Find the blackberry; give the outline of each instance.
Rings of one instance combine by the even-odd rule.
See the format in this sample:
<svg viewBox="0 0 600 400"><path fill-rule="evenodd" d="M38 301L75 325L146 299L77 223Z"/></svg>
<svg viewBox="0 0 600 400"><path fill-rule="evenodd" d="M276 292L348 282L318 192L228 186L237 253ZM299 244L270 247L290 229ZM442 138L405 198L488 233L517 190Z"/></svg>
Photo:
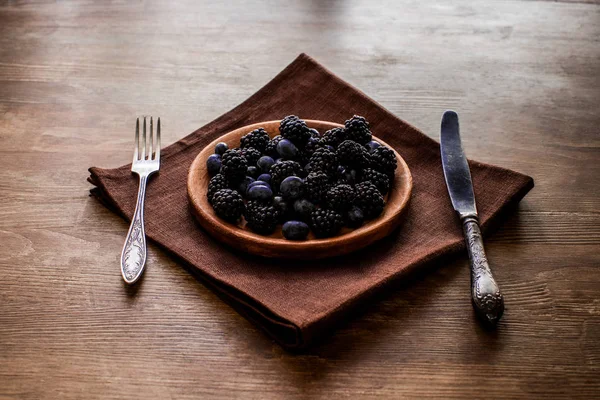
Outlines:
<svg viewBox="0 0 600 400"><path fill-rule="evenodd" d="M326 148L319 148L314 152L309 161L310 165L310 172L322 171L329 175L333 175L337 169L338 165L338 159L335 153Z"/></svg>
<svg viewBox="0 0 600 400"><path fill-rule="evenodd" d="M329 189L326 195L326 203L328 207L338 212L343 212L351 208L354 202L356 194L354 189L350 185L344 184L340 184Z"/></svg>
<svg viewBox="0 0 600 400"><path fill-rule="evenodd" d="M271 166L270 170L271 178L271 183L274 190L278 191L280 185L283 180L284 179L290 176L297 176L302 173L302 167L295 161L288 160L286 161L282 161Z"/></svg>
<svg viewBox="0 0 600 400"><path fill-rule="evenodd" d="M385 174L377 171L371 168L367 168L362 171L360 180L361 182L368 181L374 184L382 195L385 195L389 191L390 185L390 181L389 176Z"/></svg>
<svg viewBox="0 0 600 400"><path fill-rule="evenodd" d="M320 139L314 137L310 139L309 140L303 150L309 157L319 148L324 146Z"/></svg>
<svg viewBox="0 0 600 400"><path fill-rule="evenodd" d="M320 132L316 129L312 128L309 129L312 138L316 138L319 139L321 135L320 136Z"/></svg>
<svg viewBox="0 0 600 400"><path fill-rule="evenodd" d="M240 150L236 149L232 149L225 152L222 157L222 166L221 173L226 177L228 181L233 182L238 182L242 180L246 174L248 165L247 161L243 156Z"/></svg>
<svg viewBox="0 0 600 400"><path fill-rule="evenodd" d="M230 222L235 222L241 217L244 209L244 203L241 195L237 191L229 189L220 189L214 194L212 206L216 214L220 217Z"/></svg>
<svg viewBox="0 0 600 400"><path fill-rule="evenodd" d="M252 131L244 136L240 140L241 148L244 149L250 147L254 148L261 152L264 152L266 147L270 140L268 133L263 128L259 128Z"/></svg>
<svg viewBox="0 0 600 400"><path fill-rule="evenodd" d="M310 154L305 150L300 150L294 159L296 161L302 166L302 165L306 165L310 160L311 154Z"/></svg>
<svg viewBox="0 0 600 400"><path fill-rule="evenodd" d="M279 211L271 204L260 201L248 201L246 205L244 215L248 226L254 231L261 234L270 234L275 230L279 217Z"/></svg>
<svg viewBox="0 0 600 400"><path fill-rule="evenodd" d="M266 154L271 157L275 158L279 158L280 157L277 150L277 146L279 143L283 138L281 135L277 135L270 140L265 148L265 154Z"/></svg>
<svg viewBox="0 0 600 400"><path fill-rule="evenodd" d="M345 140L337 148L336 152L339 162L343 165L352 167L361 168L367 165L369 161L367 150L359 144L353 141L349 140Z"/></svg>
<svg viewBox="0 0 600 400"><path fill-rule="evenodd" d="M323 209L317 209L312 212L310 216L310 226L317 237L328 237L336 235L340 230L344 224L342 216L333 210Z"/></svg>
<svg viewBox="0 0 600 400"><path fill-rule="evenodd" d="M355 185L356 194L355 203L364 213L365 219L373 218L381 214L385 203L383 197L374 184L369 181L366 181Z"/></svg>
<svg viewBox="0 0 600 400"><path fill-rule="evenodd" d="M319 203L323 201L328 190L330 186L329 183L329 179L328 175L322 172L318 171L309 174L305 179L305 183L304 187L305 193L305 197L309 200L314 203Z"/></svg>
<svg viewBox="0 0 600 400"><path fill-rule="evenodd" d="M335 148L343 141L344 141L346 137L346 133L345 128L339 127L338 128L334 128L325 132L322 137L321 140L324 145L329 145Z"/></svg>
<svg viewBox="0 0 600 400"><path fill-rule="evenodd" d="M208 185L207 198L210 204L212 204L214 195L218 190L229 188L229 183L223 174L218 174L211 178Z"/></svg>
<svg viewBox="0 0 600 400"><path fill-rule="evenodd" d="M340 169L338 169L337 174L337 180L338 184L344 184L353 185L356 183L358 174L356 170L348 168L341 167L341 171Z"/></svg>
<svg viewBox="0 0 600 400"><path fill-rule="evenodd" d="M380 146L371 153L371 167L376 170L385 174L392 178L397 167L397 160L394 151L384 146Z"/></svg>
<svg viewBox="0 0 600 400"><path fill-rule="evenodd" d="M291 115L286 117L281 121L279 129L282 136L287 139L293 142L296 146L303 147L311 137L312 135L308 127L304 121L300 119L296 116Z"/></svg>
<svg viewBox="0 0 600 400"><path fill-rule="evenodd" d="M364 145L372 140L372 135L370 130L370 126L364 117L355 115L350 119L345 122L345 127L347 134L347 139L352 140L360 144Z"/></svg>
<svg viewBox="0 0 600 400"><path fill-rule="evenodd" d="M261 157L262 155L261 151L260 151L253 147L246 147L241 150L241 154L246 158L248 165L249 166L256 166L258 161Z"/></svg>

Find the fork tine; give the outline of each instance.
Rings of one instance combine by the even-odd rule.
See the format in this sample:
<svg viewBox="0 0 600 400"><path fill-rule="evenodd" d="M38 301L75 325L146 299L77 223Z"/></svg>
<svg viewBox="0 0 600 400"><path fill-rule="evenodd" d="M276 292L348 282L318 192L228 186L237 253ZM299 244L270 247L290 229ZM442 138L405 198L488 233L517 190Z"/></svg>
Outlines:
<svg viewBox="0 0 600 400"><path fill-rule="evenodd" d="M137 161L138 159L139 138L139 127L140 129L139 122L139 118L137 118L136 122L135 141L135 147L134 151L133 162Z"/></svg>
<svg viewBox="0 0 600 400"><path fill-rule="evenodd" d="M146 156L146 118L144 115L143 126L142 141L142 145L141 152L142 150L141 156L141 160L145 160Z"/></svg>
<svg viewBox="0 0 600 400"><path fill-rule="evenodd" d="M157 120L157 122L156 143L155 154L154 159L160 161L160 154L161 142L160 144L161 136L161 129L160 116Z"/></svg>
<svg viewBox="0 0 600 400"><path fill-rule="evenodd" d="M152 160L153 159L154 145L153 139L154 133L153 118L151 115L150 120L150 129L149 133L148 150L148 160Z"/></svg>

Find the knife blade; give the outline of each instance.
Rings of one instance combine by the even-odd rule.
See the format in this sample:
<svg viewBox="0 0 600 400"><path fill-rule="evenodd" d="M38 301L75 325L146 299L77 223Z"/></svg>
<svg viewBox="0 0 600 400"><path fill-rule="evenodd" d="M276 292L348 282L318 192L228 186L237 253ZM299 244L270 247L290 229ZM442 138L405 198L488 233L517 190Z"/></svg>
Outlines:
<svg viewBox="0 0 600 400"><path fill-rule="evenodd" d="M453 207L458 213L461 218L468 216L477 216L477 211L470 171L467 161L462 148L460 135L458 115L453 111L446 111L442 117L441 128L441 148L442 162L446 183Z"/></svg>
<svg viewBox="0 0 600 400"><path fill-rule="evenodd" d="M499 288L492 274L484 249L470 171L461 143L458 114L451 110L447 110L443 115L441 123L441 130L440 145L443 171L451 203L463 225L463 232L469 256L471 272L471 295L474 308L478 317L487 324L494 326L502 316L504 309L504 300Z"/></svg>

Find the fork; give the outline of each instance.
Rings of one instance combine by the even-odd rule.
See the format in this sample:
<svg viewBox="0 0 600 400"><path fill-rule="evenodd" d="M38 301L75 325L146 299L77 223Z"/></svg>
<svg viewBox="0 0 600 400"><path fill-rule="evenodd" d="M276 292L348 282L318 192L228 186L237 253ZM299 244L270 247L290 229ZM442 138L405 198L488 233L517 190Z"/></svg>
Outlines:
<svg viewBox="0 0 600 400"><path fill-rule="evenodd" d="M144 203L147 180L153 173L158 172L160 165L160 134L161 130L160 119L158 117L156 136L153 136L153 120L150 116L150 124L148 146L146 146L146 117L143 117L143 123L142 140L140 144L140 118L137 118L135 136L135 147L132 165L132 172L138 174L139 178L139 184L138 195L135 210L122 252L120 261L122 276L126 283L133 284L139 279L143 272L145 265L147 254L147 250L144 223Z"/></svg>

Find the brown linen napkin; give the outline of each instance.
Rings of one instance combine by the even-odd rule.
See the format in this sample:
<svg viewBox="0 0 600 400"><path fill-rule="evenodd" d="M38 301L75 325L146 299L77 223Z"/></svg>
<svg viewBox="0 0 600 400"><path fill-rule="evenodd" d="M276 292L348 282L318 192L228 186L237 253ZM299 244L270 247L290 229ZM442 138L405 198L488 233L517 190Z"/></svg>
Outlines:
<svg viewBox="0 0 600 400"><path fill-rule="evenodd" d="M303 53L270 82L239 106L165 149L162 154L160 173L151 179L147 191L145 219L147 236L191 266L190 270L242 314L261 327L285 347L304 347L350 313L356 304L409 271L464 247L460 225L451 207L443 176L438 143L395 116L361 92L343 81ZM355 114L363 115L370 121L373 132L397 150L405 159L413 174L414 186L411 202L403 225L389 237L359 252L344 257L308 262L282 262L242 254L213 240L195 221L189 206L186 190L186 178L191 161L209 143L220 135L247 124L282 118L291 113L304 118L340 122ZM484 229L501 211L518 202L533 186L533 178L505 169L472 161L470 165L481 221ZM113 210L129 220L133 214L139 181L130 171L130 164L116 169L90 168L90 182L96 185L91 193Z"/></svg>

